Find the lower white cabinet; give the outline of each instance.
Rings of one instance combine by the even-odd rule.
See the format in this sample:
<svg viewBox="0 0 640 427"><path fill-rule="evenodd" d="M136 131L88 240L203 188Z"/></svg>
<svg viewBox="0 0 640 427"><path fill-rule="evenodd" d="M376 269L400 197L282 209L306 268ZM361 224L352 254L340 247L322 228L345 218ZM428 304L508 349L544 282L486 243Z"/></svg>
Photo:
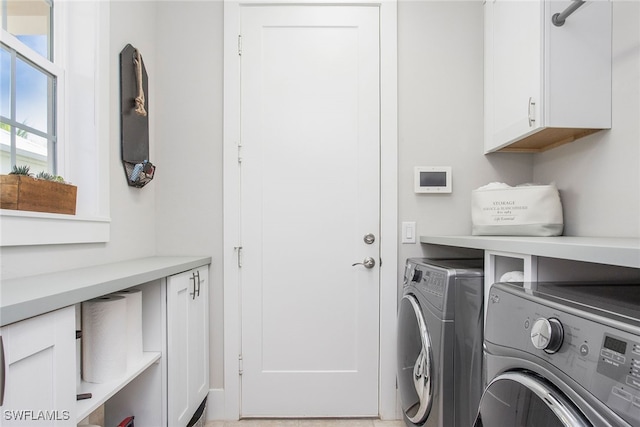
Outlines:
<svg viewBox="0 0 640 427"><path fill-rule="evenodd" d="M167 356L168 388L167 392L168 408L168 425L173 427L186 426L208 393L209 386L208 321L208 271L207 266L167 277Z"/></svg>
<svg viewBox="0 0 640 427"><path fill-rule="evenodd" d="M0 328L3 362L1 367L2 395L0 425L7 427L36 425L49 426L76 426L76 379L75 308L71 306L11 324Z"/></svg>
<svg viewBox="0 0 640 427"><path fill-rule="evenodd" d="M209 332L208 303L210 258L194 257L151 257L142 259L0 282L0 314L0 420L0 427L54 426L58 427L75 426L97 411L97 417L104 416L104 425L115 426L130 417L135 417L135 427L186 427L209 392ZM127 361L127 371L98 383L91 383L79 378L82 361L77 355L76 329L80 327L83 345L91 329L78 323L82 302L133 287L141 296L141 334L143 355ZM127 330L122 330L122 344L127 345Z"/></svg>

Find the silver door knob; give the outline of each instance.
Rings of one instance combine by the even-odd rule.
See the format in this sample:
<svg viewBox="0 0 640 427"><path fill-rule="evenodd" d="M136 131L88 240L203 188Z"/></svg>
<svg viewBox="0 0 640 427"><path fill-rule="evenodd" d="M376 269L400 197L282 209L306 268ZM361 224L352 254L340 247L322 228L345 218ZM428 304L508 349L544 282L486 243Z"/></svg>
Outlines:
<svg viewBox="0 0 640 427"><path fill-rule="evenodd" d="M375 235L371 233L369 233L365 235L363 239L365 243L369 245L374 243L375 241Z"/></svg>
<svg viewBox="0 0 640 427"><path fill-rule="evenodd" d="M370 269L374 267L375 266L375 262L374 258L370 257L366 257L361 263L355 263L351 266L362 265L366 268Z"/></svg>

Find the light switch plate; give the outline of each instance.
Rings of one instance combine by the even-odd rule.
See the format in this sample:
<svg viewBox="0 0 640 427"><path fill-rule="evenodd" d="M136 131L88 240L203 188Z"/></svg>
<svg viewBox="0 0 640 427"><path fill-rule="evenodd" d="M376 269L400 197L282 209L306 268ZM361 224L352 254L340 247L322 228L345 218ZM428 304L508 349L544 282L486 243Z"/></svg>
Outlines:
<svg viewBox="0 0 640 427"><path fill-rule="evenodd" d="M416 222L402 222L402 243L416 243Z"/></svg>

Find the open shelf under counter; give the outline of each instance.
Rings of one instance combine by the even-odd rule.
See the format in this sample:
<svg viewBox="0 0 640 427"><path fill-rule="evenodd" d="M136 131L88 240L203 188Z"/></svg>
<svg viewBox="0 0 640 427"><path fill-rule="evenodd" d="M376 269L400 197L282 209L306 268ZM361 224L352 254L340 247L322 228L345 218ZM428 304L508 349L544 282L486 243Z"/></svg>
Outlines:
<svg viewBox="0 0 640 427"><path fill-rule="evenodd" d="M524 254L544 257L603 264L623 267L640 268L640 238L599 237L578 237L568 236L546 237L514 236L420 236L420 243L429 244Z"/></svg>
<svg viewBox="0 0 640 427"><path fill-rule="evenodd" d="M91 393L92 397L90 399L78 400L76 405L77 423L90 415L94 411L142 373L151 366L159 361L161 357L161 352L145 352L139 364L127 370L126 374L119 378L103 383L96 384L82 381L77 394L86 393Z"/></svg>

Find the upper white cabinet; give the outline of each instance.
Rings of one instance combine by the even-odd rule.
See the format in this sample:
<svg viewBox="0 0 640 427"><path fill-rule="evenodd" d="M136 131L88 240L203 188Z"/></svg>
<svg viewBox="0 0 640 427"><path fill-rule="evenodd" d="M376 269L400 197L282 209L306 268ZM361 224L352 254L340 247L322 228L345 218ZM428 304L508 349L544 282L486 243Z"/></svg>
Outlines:
<svg viewBox="0 0 640 427"><path fill-rule="evenodd" d="M594 132L611 127L611 44L612 32L611 3L606 0L588 1L570 15L562 26L552 24L553 14L564 12L573 1L515 0L487 0L484 5L485 33L485 92L484 96L485 152L506 151L539 152L571 141Z"/></svg>
<svg viewBox="0 0 640 427"><path fill-rule="evenodd" d="M209 392L208 311L208 267L202 267L190 271L168 277L167 282L167 321L168 397L168 425L174 427L186 426Z"/></svg>

